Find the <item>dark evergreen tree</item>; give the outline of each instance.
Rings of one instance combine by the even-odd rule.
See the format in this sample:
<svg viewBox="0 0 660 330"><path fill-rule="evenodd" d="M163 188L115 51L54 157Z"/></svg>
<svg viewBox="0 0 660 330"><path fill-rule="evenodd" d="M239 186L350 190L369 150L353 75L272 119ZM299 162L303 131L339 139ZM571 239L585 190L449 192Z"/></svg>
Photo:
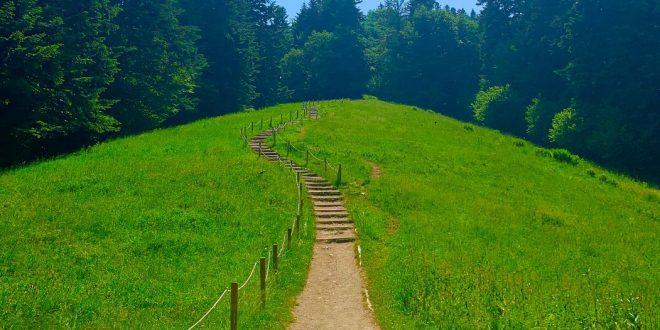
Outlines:
<svg viewBox="0 0 660 330"><path fill-rule="evenodd" d="M609 0L589 0L576 3L565 42L571 56L571 60L565 71L574 101L571 108L556 116L551 137L561 145L578 151L611 165L656 178L660 178L660 96L660 23L660 2L653 0L639 0L624 2Z"/></svg>
<svg viewBox="0 0 660 330"><path fill-rule="evenodd" d="M287 52L291 49L292 45L291 32L286 13L284 8L275 4L273 0L251 0L251 20L255 33L255 39L258 49L258 63L257 72L255 78L255 86L257 95L254 104L257 107L261 107L275 104L290 97L290 91L285 85L283 79L282 60Z"/></svg>
<svg viewBox="0 0 660 330"><path fill-rule="evenodd" d="M370 13L367 25L386 27L370 33L371 42L381 48L377 53L370 53L374 77L371 84L372 92L385 99L414 104L460 118L466 119L470 117L469 105L478 88L479 62L479 42L477 22L471 19L463 12L455 12L445 9L432 9L438 7L431 1L426 3L422 2L409 3L408 10L414 10L411 14L402 15L398 2L387 3L380 9Z"/></svg>
<svg viewBox="0 0 660 330"><path fill-rule="evenodd" d="M62 1L54 2L30 1L6 1L0 7L0 43L2 47L0 58L0 143L4 146L1 153L3 163L32 159L74 149L97 140L106 133L118 130L119 123L106 113L115 101L103 98L102 94L112 82L117 72L117 62L109 47L105 44L106 38L117 27L112 21L117 11L108 1L101 0L87 1Z"/></svg>
<svg viewBox="0 0 660 330"><path fill-rule="evenodd" d="M258 51L253 27L249 22L249 2L245 0L208 0L204 1L190 0L183 0L182 5L185 11L182 21L185 25L191 25L199 27L201 38L197 43L198 49L206 58L208 66L202 75L197 95L199 99L198 113L194 117L207 117L237 111L251 106L257 95L255 88L255 80L258 62Z"/></svg>
<svg viewBox="0 0 660 330"><path fill-rule="evenodd" d="M119 28L110 41L119 55L119 64L120 72L116 80L106 94L109 98L119 100L110 113L121 122L123 132L132 133L154 128L180 112L192 112L196 109L197 101L194 95L198 78L205 64L203 57L197 53L195 43L198 38L195 28L180 25L179 18L182 12L176 0L115 0L121 11L116 20Z"/></svg>
<svg viewBox="0 0 660 330"><path fill-rule="evenodd" d="M304 7L294 23L293 29L297 44L302 46L288 54L285 60L287 84L301 86L294 90L294 95L302 99L323 99L349 97L360 97L366 90L366 85L369 79L369 69L367 65L364 48L361 38L363 32L361 23L362 15L355 0L311 0L309 4ZM300 63L302 67L294 68L294 63Z"/></svg>

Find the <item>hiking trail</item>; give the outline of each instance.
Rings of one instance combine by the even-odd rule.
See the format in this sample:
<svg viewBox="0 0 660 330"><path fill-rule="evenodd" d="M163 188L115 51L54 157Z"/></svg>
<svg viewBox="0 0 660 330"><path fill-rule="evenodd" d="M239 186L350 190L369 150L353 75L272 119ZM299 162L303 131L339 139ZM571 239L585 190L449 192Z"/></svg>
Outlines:
<svg viewBox="0 0 660 330"><path fill-rule="evenodd" d="M329 181L290 160L286 159L265 144L266 140L273 134L273 130L267 130L253 137L249 144L252 150L271 161L282 161L301 176L313 203L316 226L316 240L310 269L304 290L298 298L293 313L295 319L289 328L294 330L303 329L379 329L370 310L367 306L364 281L357 264L355 252L356 230L343 201L343 196ZM318 109L313 108L308 111L311 119L318 119Z"/></svg>

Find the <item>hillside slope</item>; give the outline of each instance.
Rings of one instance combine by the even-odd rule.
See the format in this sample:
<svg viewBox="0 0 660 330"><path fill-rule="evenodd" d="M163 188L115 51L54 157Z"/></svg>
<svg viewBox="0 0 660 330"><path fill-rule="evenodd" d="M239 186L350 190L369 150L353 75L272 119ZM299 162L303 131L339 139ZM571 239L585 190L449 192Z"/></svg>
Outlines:
<svg viewBox="0 0 660 330"><path fill-rule="evenodd" d="M297 190L293 173L256 157L240 140L239 130L250 122L277 116L289 108L298 110L301 105L289 105L280 108L228 116L105 143L73 155L0 174L0 324L0 328L187 328L202 316L231 282L244 280L259 256L266 256L273 242L280 242L296 213ZM241 293L239 324L246 328L283 328L292 319L289 312L304 284L313 241L313 228L304 227L303 237L283 259L278 277L269 281L268 309L260 310L257 275ZM202 325L228 329L229 303L226 298Z"/></svg>
<svg viewBox="0 0 660 330"><path fill-rule="evenodd" d="M609 172L565 152L541 149L525 141L417 109L373 100L322 102L321 119L302 128L290 130L279 138L279 150L285 154L289 140L295 149L290 156L304 164L307 149L320 159L326 158L336 167L338 161L343 165L343 189L348 198L348 207L360 233L364 265L376 314L383 328L393 329L466 327L471 328L505 327L598 328L642 326L652 328L660 327L660 236L660 191ZM309 166L334 181L336 174L334 169L325 170L322 162L311 156Z"/></svg>

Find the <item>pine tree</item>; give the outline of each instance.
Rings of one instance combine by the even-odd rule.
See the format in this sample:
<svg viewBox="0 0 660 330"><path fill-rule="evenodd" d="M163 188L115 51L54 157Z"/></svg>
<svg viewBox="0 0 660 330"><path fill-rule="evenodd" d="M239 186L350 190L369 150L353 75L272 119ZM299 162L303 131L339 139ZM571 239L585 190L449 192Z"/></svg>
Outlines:
<svg viewBox="0 0 660 330"><path fill-rule="evenodd" d="M202 74L197 95L199 99L199 111L192 117L208 117L237 111L251 106L257 95L255 87L255 80L258 63L258 51L253 26L249 21L249 4L247 0L210 0L206 1L182 0L182 6L185 11L182 21L185 25L193 25L199 28L201 37L197 43L197 47L207 60L208 66Z"/></svg>
<svg viewBox="0 0 660 330"><path fill-rule="evenodd" d="M0 41L3 50L0 76L2 108L2 140L13 147L7 149L11 156L3 159L31 159L77 148L78 146L94 142L107 133L117 131L119 123L106 113L114 102L101 96L117 74L117 61L110 48L105 44L106 38L116 27L112 20L118 11L105 0L83 1L53 1L6 1L0 8L1 30Z"/></svg>
<svg viewBox="0 0 660 330"><path fill-rule="evenodd" d="M132 133L154 128L180 112L192 112L196 109L197 101L194 95L200 74L205 64L203 57L197 53L195 43L198 38L196 29L179 24L179 17L182 12L175 0L123 0L115 2L121 10L116 20L119 28L110 41L119 54L119 63L120 73L106 95L110 98L119 100L110 113L121 122L124 133Z"/></svg>

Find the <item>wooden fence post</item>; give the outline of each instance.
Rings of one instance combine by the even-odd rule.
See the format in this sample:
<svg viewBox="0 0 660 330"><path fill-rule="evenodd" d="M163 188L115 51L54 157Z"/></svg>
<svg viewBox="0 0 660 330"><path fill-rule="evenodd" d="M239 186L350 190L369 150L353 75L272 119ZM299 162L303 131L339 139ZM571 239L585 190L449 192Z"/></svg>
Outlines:
<svg viewBox="0 0 660 330"><path fill-rule="evenodd" d="M231 296L230 319L230 329L233 330L237 330L238 328L238 284L237 282L233 282L232 284L231 282Z"/></svg>
<svg viewBox="0 0 660 330"><path fill-rule="evenodd" d="M261 297L262 307L266 307L266 258L261 256L260 261L260 281Z"/></svg>
<svg viewBox="0 0 660 330"><path fill-rule="evenodd" d="M272 136L273 134L273 146L275 146L277 141L277 131L273 129L272 133L273 132Z"/></svg>
<svg viewBox="0 0 660 330"><path fill-rule="evenodd" d="M291 228L288 228L287 233L287 248L290 248L291 246L292 230Z"/></svg>
<svg viewBox="0 0 660 330"><path fill-rule="evenodd" d="M337 186L338 188L341 184L342 180L342 166L340 162L338 166L337 179Z"/></svg>
<svg viewBox="0 0 660 330"><path fill-rule="evenodd" d="M271 115L270 120L270 126L268 126L272 128L273 126L273 119Z"/></svg>
<svg viewBox="0 0 660 330"><path fill-rule="evenodd" d="M253 134L254 130L254 121L252 121L251 124L251 131Z"/></svg>
<svg viewBox="0 0 660 330"><path fill-rule="evenodd" d="M296 220L295 224L294 228L295 226L296 233L300 234L300 220L301 216L299 212L296 216Z"/></svg>
<svg viewBox="0 0 660 330"><path fill-rule="evenodd" d="M306 152L306 159L305 166L308 166L309 162L309 155L310 153L308 149Z"/></svg>
<svg viewBox="0 0 660 330"><path fill-rule="evenodd" d="M278 246L276 242L274 245L273 243L273 252L272 250L273 256L273 270L276 271L278 270Z"/></svg>

